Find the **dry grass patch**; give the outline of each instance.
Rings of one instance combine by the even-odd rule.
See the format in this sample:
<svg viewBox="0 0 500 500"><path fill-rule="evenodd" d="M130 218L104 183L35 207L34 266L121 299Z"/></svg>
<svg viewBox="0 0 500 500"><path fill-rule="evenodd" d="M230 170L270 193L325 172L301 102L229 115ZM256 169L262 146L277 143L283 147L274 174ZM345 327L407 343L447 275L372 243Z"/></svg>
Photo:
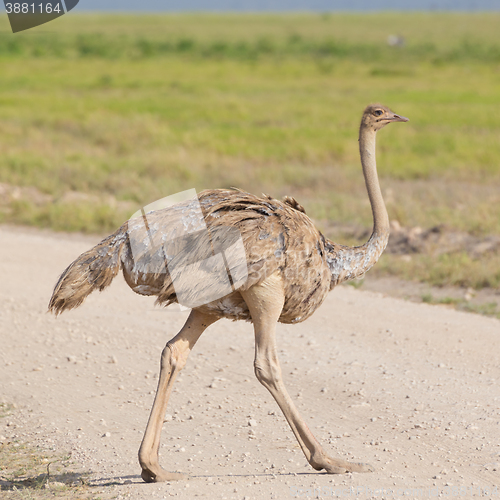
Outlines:
<svg viewBox="0 0 500 500"><path fill-rule="evenodd" d="M35 499L42 500L51 498L78 499L98 499L87 484L88 473L76 472L72 470L73 465L69 456L63 454L34 447L15 439L4 438L0 444L0 489L3 498L15 500ZM8 417L13 410L13 406L0 402L0 418Z"/></svg>

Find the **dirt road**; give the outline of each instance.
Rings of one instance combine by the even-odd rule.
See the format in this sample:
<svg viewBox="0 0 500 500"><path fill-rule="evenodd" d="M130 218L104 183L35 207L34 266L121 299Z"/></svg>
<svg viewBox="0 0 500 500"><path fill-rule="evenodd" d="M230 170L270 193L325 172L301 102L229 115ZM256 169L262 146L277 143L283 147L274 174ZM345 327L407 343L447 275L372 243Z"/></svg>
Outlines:
<svg viewBox="0 0 500 500"><path fill-rule="evenodd" d="M277 406L253 375L253 336L251 324L219 321L202 336L174 388L160 450L165 468L190 473L190 481L147 485L140 480L137 453L156 387L160 353L167 340L177 332L187 314L173 307L165 310L153 307L154 300L133 294L120 275L107 292L92 295L82 307L57 318L45 313L51 290L60 272L78 255L96 242L96 238L64 235L0 226L0 399L18 406L10 416L0 420L0 436L4 442L14 439L71 453L76 467L89 472L93 492L103 498L155 499L173 496L239 499L306 498L368 498L497 497L487 493L500 483L500 321L436 306L417 304L343 286L333 291L318 312L303 324L278 326L279 354L286 384L309 426L331 455L373 464L375 473L331 476L310 469ZM6 485L0 495L12 496Z"/></svg>

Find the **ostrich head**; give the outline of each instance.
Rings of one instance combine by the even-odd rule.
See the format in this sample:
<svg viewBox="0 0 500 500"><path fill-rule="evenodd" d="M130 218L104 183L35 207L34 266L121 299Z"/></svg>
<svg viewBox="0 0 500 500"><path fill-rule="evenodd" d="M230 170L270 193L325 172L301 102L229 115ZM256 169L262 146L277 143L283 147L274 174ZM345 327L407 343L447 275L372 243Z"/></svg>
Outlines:
<svg viewBox="0 0 500 500"><path fill-rule="evenodd" d="M374 104L368 106L365 108L361 122L361 128L367 128L376 132L391 122L406 122L410 119L396 114L387 107L379 104Z"/></svg>

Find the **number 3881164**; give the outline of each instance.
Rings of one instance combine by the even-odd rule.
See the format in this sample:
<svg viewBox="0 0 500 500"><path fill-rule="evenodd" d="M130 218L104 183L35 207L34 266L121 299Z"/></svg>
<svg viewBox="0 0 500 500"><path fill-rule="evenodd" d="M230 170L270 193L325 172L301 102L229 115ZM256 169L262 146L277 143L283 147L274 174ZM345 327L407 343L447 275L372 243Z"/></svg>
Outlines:
<svg viewBox="0 0 500 500"><path fill-rule="evenodd" d="M61 13L61 7L59 2L53 3L55 4L49 3L7 3L5 5L7 14L15 13L16 14L42 14Z"/></svg>

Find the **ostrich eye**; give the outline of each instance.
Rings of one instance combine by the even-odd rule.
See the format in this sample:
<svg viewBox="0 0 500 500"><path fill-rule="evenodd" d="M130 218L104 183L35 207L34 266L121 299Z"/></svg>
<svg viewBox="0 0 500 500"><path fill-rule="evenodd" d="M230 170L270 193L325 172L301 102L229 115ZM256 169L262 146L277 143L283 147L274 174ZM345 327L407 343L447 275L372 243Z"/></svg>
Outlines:
<svg viewBox="0 0 500 500"><path fill-rule="evenodd" d="M381 116L383 113L384 112L380 109L378 109L374 111L374 115L377 116Z"/></svg>

